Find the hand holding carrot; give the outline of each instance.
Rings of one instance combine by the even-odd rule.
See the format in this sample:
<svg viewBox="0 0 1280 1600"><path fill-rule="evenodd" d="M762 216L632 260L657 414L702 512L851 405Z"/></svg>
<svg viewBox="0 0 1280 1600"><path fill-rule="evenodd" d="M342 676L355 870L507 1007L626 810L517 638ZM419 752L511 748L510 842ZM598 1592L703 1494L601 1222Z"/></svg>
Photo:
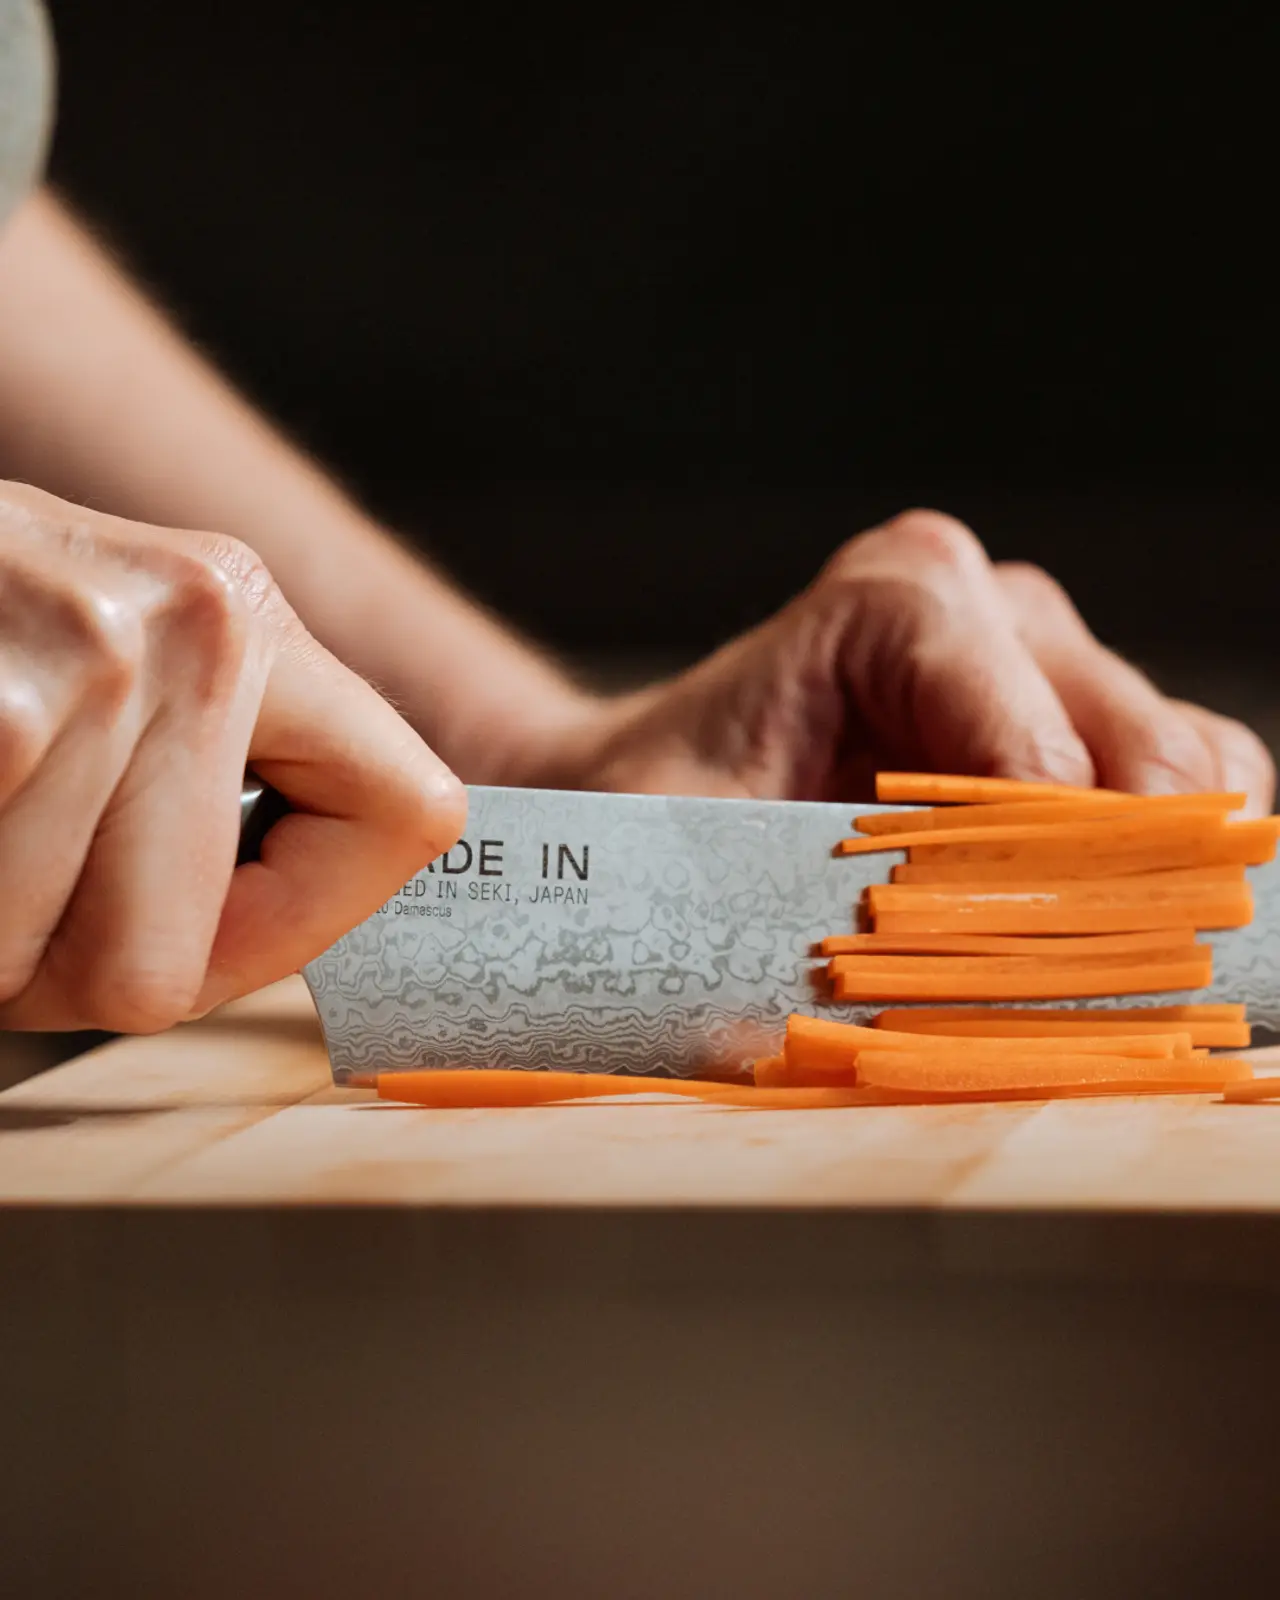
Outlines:
<svg viewBox="0 0 1280 1600"><path fill-rule="evenodd" d="M1055 580L1031 566L993 564L969 529L938 512L913 511L848 542L806 591L774 617L676 679L616 704L587 734L578 756L579 780L594 788L845 800L868 794L877 767L915 768L1109 787L1144 794L1227 789L1248 793L1251 812L1264 813L1272 803L1275 773L1264 745L1243 725L1202 708L1165 698L1142 674L1098 643Z"/></svg>

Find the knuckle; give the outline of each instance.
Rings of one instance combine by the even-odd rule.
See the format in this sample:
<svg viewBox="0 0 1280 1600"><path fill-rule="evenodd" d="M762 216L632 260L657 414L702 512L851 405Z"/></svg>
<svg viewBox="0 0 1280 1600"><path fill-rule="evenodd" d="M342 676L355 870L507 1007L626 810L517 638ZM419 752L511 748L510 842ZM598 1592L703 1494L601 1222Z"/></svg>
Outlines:
<svg viewBox="0 0 1280 1600"><path fill-rule="evenodd" d="M46 712L33 686L15 683L0 686L0 796L10 795L26 781L36 769L47 747L51 734Z"/></svg>
<svg viewBox="0 0 1280 1600"><path fill-rule="evenodd" d="M245 594L228 569L215 559L200 552L181 555L170 575L167 609L170 630L183 652L199 661L199 690L205 698L216 695L228 678L235 679L246 656L251 626L251 613Z"/></svg>
<svg viewBox="0 0 1280 1600"><path fill-rule="evenodd" d="M235 604L253 614L267 615L285 606L283 598L266 565L258 554L242 541L230 536L203 536L198 543L196 559L207 569L227 585L229 592L235 596Z"/></svg>
<svg viewBox="0 0 1280 1600"><path fill-rule="evenodd" d="M1002 586L1016 598L1030 601L1042 605L1055 605L1070 604L1065 591L1056 579L1041 567L1029 562L1004 562L997 566L997 574Z"/></svg>
<svg viewBox="0 0 1280 1600"><path fill-rule="evenodd" d="M122 699L131 692L143 669L146 652L145 628L137 607L103 589L82 585L64 599L63 614L77 650L87 665L90 679L108 700Z"/></svg>
<svg viewBox="0 0 1280 1600"><path fill-rule="evenodd" d="M847 542L832 558L823 574L826 581L840 586L891 579L913 589L944 598L967 590L989 570L990 564L981 542L966 525L943 513L925 510L909 510Z"/></svg>
<svg viewBox="0 0 1280 1600"><path fill-rule="evenodd" d="M927 559L939 565L966 568L977 562L986 565L986 552L977 536L966 524L944 513L927 509L912 509L903 512L888 521L881 531L899 547L922 559Z"/></svg>

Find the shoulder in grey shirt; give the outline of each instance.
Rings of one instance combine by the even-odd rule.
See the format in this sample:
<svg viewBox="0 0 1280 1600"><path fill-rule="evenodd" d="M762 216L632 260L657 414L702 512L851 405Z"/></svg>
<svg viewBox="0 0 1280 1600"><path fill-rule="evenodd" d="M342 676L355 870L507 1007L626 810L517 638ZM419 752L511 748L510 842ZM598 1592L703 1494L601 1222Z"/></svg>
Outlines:
<svg viewBox="0 0 1280 1600"><path fill-rule="evenodd" d="M41 0L0 0L0 225L38 179L44 162L52 119L54 69L52 39Z"/></svg>

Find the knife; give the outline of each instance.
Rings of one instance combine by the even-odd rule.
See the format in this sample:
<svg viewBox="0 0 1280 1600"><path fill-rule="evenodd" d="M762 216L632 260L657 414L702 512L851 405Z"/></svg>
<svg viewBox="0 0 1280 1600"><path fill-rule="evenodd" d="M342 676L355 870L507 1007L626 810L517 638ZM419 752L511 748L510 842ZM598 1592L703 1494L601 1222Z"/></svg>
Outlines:
<svg viewBox="0 0 1280 1600"><path fill-rule="evenodd" d="M463 1065L706 1075L732 1073L750 1059L776 1049L790 1011L865 1022L880 1006L837 1004L824 996L814 944L828 934L852 931L862 890L887 879L904 852L836 858L835 844L850 834L854 805L609 794L473 786L464 839L418 873L370 917L302 969L322 1023L335 1082L365 1073ZM1244 1001L1256 1026L1280 1029L1280 861L1248 870L1257 909L1249 927L1201 936L1215 947L1215 981L1208 991L1076 1002L1083 1008L1199 1001ZM253 781L241 801L245 860L287 807L268 787ZM858 805L860 813L901 807Z"/></svg>

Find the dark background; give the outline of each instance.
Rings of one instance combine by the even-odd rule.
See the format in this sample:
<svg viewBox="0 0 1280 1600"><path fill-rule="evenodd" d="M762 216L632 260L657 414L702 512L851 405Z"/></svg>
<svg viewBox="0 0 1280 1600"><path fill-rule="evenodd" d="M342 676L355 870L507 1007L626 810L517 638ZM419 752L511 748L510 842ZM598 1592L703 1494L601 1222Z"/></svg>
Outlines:
<svg viewBox="0 0 1280 1600"><path fill-rule="evenodd" d="M1066 583L1097 630L1167 678L1270 724L1277 270L1269 249L1277 25L1259 6L1205 6L1163 15L1157 33L1026 14L983 22L970 7L688 7L674 20L607 7L449 7L410 0L224 0L216 7L52 0L63 75L53 172L209 350L352 487L509 616L573 656L653 662L696 654L796 591L843 537L909 504L934 504L969 520L995 554L1039 560Z"/></svg>

